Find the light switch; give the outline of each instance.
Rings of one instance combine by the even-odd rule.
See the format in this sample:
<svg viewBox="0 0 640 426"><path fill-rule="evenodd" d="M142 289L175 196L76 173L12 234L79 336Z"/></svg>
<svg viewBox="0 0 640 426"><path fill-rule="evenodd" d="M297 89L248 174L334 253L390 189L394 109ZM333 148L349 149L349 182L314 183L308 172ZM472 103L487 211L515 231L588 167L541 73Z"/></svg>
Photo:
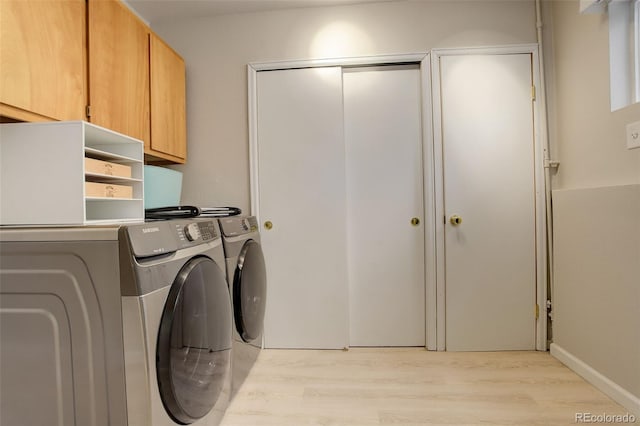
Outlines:
<svg viewBox="0 0 640 426"><path fill-rule="evenodd" d="M626 130L627 148L630 149L636 148L640 148L640 121L636 121L638 122L631 123L626 126Z"/></svg>

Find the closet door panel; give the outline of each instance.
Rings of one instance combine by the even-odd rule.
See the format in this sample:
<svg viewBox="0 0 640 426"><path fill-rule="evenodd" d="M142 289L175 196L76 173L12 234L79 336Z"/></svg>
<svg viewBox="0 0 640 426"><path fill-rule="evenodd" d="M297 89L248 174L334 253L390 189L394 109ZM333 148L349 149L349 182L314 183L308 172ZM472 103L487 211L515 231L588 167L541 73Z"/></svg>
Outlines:
<svg viewBox="0 0 640 426"><path fill-rule="evenodd" d="M342 348L348 346L348 295L346 241L345 156L343 126L342 71L340 67L260 71L257 80L259 219L263 225L269 222L271 228L262 227L262 242L267 268L267 295L264 336L265 348Z"/></svg>
<svg viewBox="0 0 640 426"><path fill-rule="evenodd" d="M350 346L425 346L424 218L420 70L417 65L397 66L353 68L344 70L343 81L344 87L347 206L350 337Z"/></svg>

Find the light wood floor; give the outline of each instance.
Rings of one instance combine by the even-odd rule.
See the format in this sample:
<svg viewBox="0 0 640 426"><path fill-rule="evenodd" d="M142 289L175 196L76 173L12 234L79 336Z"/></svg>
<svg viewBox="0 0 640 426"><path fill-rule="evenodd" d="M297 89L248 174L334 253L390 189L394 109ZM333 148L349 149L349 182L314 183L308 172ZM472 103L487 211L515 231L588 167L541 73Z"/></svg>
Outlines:
<svg viewBox="0 0 640 426"><path fill-rule="evenodd" d="M243 425L407 425L574 425L576 413L609 414L627 414L624 409L545 352L497 352L475 353L431 352L421 349L370 349L360 348L346 351L290 350L263 350L249 377L231 404L223 421L222 426Z"/></svg>

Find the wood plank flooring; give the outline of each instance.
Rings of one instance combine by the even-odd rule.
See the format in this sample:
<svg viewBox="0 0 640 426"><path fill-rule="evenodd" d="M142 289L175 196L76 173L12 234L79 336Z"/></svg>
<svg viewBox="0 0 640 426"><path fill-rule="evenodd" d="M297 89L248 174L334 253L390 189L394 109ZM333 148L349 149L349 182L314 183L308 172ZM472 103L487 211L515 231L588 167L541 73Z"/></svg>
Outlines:
<svg viewBox="0 0 640 426"><path fill-rule="evenodd" d="M624 415L627 411L548 354L541 352L492 352L474 353L432 352L417 348L353 348L347 351L295 350L263 350L247 380L230 406L222 422L222 426L243 425L350 425L567 425L576 424L576 413Z"/></svg>

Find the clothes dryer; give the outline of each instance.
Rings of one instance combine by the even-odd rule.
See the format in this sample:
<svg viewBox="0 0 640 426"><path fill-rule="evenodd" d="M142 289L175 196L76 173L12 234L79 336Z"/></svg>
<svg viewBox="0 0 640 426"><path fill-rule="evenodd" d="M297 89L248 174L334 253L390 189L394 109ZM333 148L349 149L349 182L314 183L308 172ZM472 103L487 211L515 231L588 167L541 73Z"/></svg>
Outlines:
<svg viewBox="0 0 640 426"><path fill-rule="evenodd" d="M264 258L261 246L257 220L254 216L244 217L235 216L219 219L226 261L226 268L232 303L234 323L233 328L232 383L231 397L233 398L246 378L255 363L261 349L266 299L266 271Z"/></svg>

